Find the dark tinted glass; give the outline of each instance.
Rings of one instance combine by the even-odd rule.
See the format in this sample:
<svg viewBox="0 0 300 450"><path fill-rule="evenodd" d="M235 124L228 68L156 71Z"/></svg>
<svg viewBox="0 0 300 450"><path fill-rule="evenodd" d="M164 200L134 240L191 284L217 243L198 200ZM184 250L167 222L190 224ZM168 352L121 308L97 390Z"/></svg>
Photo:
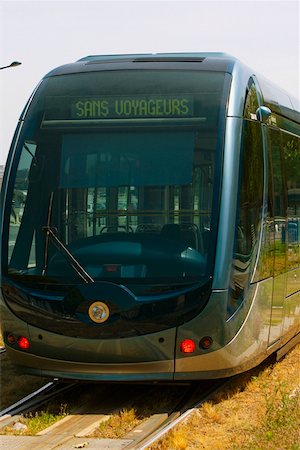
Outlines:
<svg viewBox="0 0 300 450"><path fill-rule="evenodd" d="M181 71L113 71L61 76L46 81L34 100L26 119L19 145L20 158L16 173L13 202L10 206L11 215L8 250L8 272L17 276L34 276L44 280L77 280L85 272L95 280L150 281L163 279L178 283L194 280L207 276L212 269L207 263L209 252L213 252L215 236L211 226L213 214L217 205L213 205L214 191L220 185L215 183L216 165L221 159L218 154L219 119L225 115L224 74Z"/></svg>
<svg viewBox="0 0 300 450"><path fill-rule="evenodd" d="M287 254L287 265L288 269L293 269L300 266L300 174L300 152L299 137L286 133L282 133L282 137L283 157L285 162L286 172L287 194L287 217L288 221L287 226L287 239L289 247L289 250ZM295 280L295 287L300 288L300 282Z"/></svg>
<svg viewBox="0 0 300 450"><path fill-rule="evenodd" d="M251 78L248 84L244 108L244 117L248 119L255 120L256 120L256 112L259 106L259 103L257 91L255 84L252 78Z"/></svg>
<svg viewBox="0 0 300 450"><path fill-rule="evenodd" d="M259 248L259 241L262 222L263 188L264 188L263 177L263 147L261 123L244 120L243 139L240 172L240 193L237 216L236 234L234 260L232 274L232 290L229 305L229 314L235 311L244 299L244 293L250 281L255 265Z"/></svg>

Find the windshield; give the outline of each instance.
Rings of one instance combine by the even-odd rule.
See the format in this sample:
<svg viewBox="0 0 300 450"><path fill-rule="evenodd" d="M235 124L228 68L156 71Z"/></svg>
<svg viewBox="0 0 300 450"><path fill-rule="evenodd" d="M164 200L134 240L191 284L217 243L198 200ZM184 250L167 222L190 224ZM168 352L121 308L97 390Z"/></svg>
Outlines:
<svg viewBox="0 0 300 450"><path fill-rule="evenodd" d="M101 280L140 283L184 283L198 280L211 275L216 228L214 222L218 207L215 200L219 186L219 167L221 156L222 131L219 126L225 115L224 79L226 74L194 71L160 71L133 70L129 71L107 71L57 76L45 80L34 98L25 121L17 152L19 156L7 209L7 223L9 237L7 245L6 271L10 275L37 278L46 282L85 282ZM80 272L87 274L86 281Z"/></svg>

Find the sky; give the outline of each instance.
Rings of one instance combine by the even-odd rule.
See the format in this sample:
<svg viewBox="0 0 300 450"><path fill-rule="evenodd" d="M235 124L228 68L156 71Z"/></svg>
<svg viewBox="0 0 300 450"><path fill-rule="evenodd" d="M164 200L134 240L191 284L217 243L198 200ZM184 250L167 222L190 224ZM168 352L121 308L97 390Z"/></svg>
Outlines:
<svg viewBox="0 0 300 450"><path fill-rule="evenodd" d="M137 0L133 1L123 0L49 0L30 1L26 0L0 0L0 67L8 65L13 61L23 62L21 66L0 70L0 165L5 163L15 128L20 114L26 102L41 78L52 69L63 64L75 61L87 55L98 54L181 52L223 52L233 55L258 72L283 88L295 97L299 97L299 2L286 0L231 0Z"/></svg>

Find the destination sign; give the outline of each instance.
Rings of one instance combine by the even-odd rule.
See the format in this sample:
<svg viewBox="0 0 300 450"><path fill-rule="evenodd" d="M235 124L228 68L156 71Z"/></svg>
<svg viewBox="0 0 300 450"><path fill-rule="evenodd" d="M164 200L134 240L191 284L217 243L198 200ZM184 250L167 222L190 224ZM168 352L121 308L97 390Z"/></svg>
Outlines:
<svg viewBox="0 0 300 450"><path fill-rule="evenodd" d="M71 119L101 119L148 118L160 118L193 117L193 96L189 94L185 95L173 95L129 96L124 96L82 97L74 99L71 104Z"/></svg>

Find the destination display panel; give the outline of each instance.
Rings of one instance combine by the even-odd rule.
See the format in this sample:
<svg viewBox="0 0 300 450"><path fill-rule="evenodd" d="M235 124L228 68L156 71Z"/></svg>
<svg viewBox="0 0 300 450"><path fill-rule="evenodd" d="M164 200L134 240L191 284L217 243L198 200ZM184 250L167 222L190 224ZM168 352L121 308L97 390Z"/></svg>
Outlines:
<svg viewBox="0 0 300 450"><path fill-rule="evenodd" d="M135 118L158 117L193 117L193 96L189 95L172 95L157 95L153 96L125 96L117 97L113 96L105 97L82 97L71 101L71 119L77 119L108 118Z"/></svg>
<svg viewBox="0 0 300 450"><path fill-rule="evenodd" d="M194 116L194 97L190 94L174 94L175 95L143 95L121 96L91 96L69 97L48 97L46 100L46 114L44 119L66 119L77 120L104 119L127 119L150 118L188 118Z"/></svg>

